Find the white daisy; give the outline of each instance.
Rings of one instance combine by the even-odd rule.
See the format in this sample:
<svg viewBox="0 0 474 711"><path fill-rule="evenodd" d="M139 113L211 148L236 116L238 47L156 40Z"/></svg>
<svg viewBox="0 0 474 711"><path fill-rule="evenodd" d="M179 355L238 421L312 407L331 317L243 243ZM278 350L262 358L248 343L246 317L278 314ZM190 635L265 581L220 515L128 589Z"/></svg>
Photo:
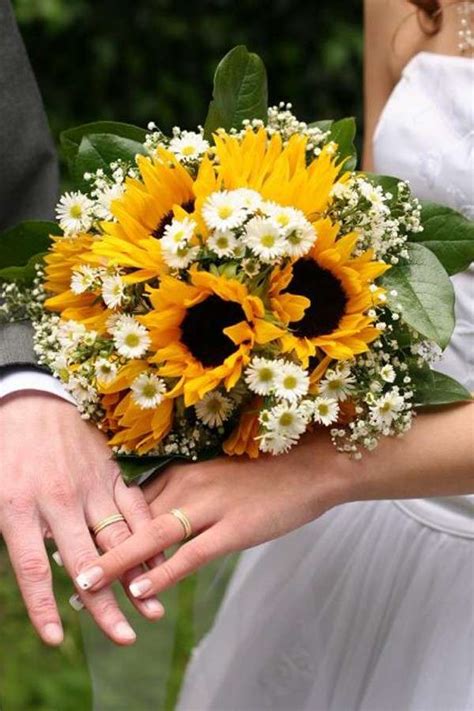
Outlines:
<svg viewBox="0 0 474 711"><path fill-rule="evenodd" d="M207 245L218 257L227 257L232 255L234 250L238 243L235 235L232 230L228 229L226 230L215 230L207 240Z"/></svg>
<svg viewBox="0 0 474 711"><path fill-rule="evenodd" d="M269 453L276 456L287 452L296 444L297 440L282 434L273 432L263 435L259 440L259 449L264 453Z"/></svg>
<svg viewBox="0 0 474 711"><path fill-rule="evenodd" d="M98 358L95 363L95 373L97 380L101 383L106 384L111 383L115 379L117 371L117 366L115 362L111 361L106 358Z"/></svg>
<svg viewBox="0 0 474 711"><path fill-rule="evenodd" d="M124 315L119 317L115 323L112 333L115 346L119 354L130 359L142 357L148 349L151 342L147 330L142 324L138 323L134 317L128 315Z"/></svg>
<svg viewBox="0 0 474 711"><path fill-rule="evenodd" d="M162 248L162 255L164 260L167 265L174 269L185 269L194 261L195 261L199 253L199 246L193 246L185 245L176 251L170 251Z"/></svg>
<svg viewBox="0 0 474 711"><path fill-rule="evenodd" d="M339 405L336 399L324 397L317 397L313 403L313 415L315 422L328 426L337 421L339 413Z"/></svg>
<svg viewBox="0 0 474 711"><path fill-rule="evenodd" d="M273 202L265 202L262 207L262 210L266 216L272 218L275 223L286 233L288 231L296 228L306 221L306 219L303 212L295 208L283 206Z"/></svg>
<svg viewBox="0 0 474 711"><path fill-rule="evenodd" d="M275 381L275 393L278 398L284 399L290 402L296 402L308 393L309 385L309 378L305 370L296 364L286 361L280 361L278 365L278 369Z"/></svg>
<svg viewBox="0 0 474 711"><path fill-rule="evenodd" d="M186 161L194 160L206 152L209 148L209 143L203 138L202 134L190 131L182 131L179 136L172 138L169 144L169 148L176 156L179 160Z"/></svg>
<svg viewBox="0 0 474 711"><path fill-rule="evenodd" d="M274 433L292 438L297 438L306 430L308 422L306 413L302 411L294 404L289 403L287 404L280 404L272 408L269 412L268 420L266 427L269 432Z"/></svg>
<svg viewBox="0 0 474 711"><path fill-rule="evenodd" d="M166 385L164 381L156 375L151 373L142 373L136 377L131 386L132 398L135 403L142 409L149 409L158 407L162 403L166 389Z"/></svg>
<svg viewBox="0 0 474 711"><path fill-rule="evenodd" d="M345 401L352 390L355 382L355 377L351 375L350 368L346 365L336 366L336 369L329 369L326 371L324 379L320 382L319 387L320 394L337 399L341 401Z"/></svg>
<svg viewBox="0 0 474 711"><path fill-rule="evenodd" d="M280 230L276 224L272 219L260 217L254 217L246 225L243 241L260 260L264 262L270 262L281 257L285 254L286 246L285 240Z"/></svg>
<svg viewBox="0 0 474 711"><path fill-rule="evenodd" d="M173 219L171 223L165 227L161 241L161 248L170 253L177 254L182 249L188 246L193 237L197 225L195 221L187 217L182 220Z"/></svg>
<svg viewBox="0 0 474 711"><path fill-rule="evenodd" d="M89 230L92 224L92 216L93 202L84 194L80 192L68 192L61 197L56 208L56 216L59 222L61 228L66 235L72 235Z"/></svg>
<svg viewBox="0 0 474 711"><path fill-rule="evenodd" d="M229 417L235 405L230 398L224 396L218 391L212 391L205 394L203 398L195 405L195 409L198 419L206 425L212 428L220 427Z"/></svg>
<svg viewBox="0 0 474 711"><path fill-rule="evenodd" d="M202 209L202 214L205 221L209 228L223 230L230 229L234 229L242 225L248 214L243 205L243 200L236 194L236 191L221 191L212 193L205 202Z"/></svg>
<svg viewBox="0 0 474 711"><path fill-rule="evenodd" d="M264 396L269 394L274 390L277 374L277 364L273 361L255 356L246 370L244 378L250 390L256 394Z"/></svg>
<svg viewBox="0 0 474 711"><path fill-rule="evenodd" d="M261 265L257 259L253 258L246 258L242 260L242 268L247 277L254 278L259 272L261 268Z"/></svg>
<svg viewBox="0 0 474 711"><path fill-rule="evenodd" d="M66 383L66 389L70 392L77 403L82 404L90 403L96 401L98 396L97 392L88 381L85 377L72 375Z"/></svg>
<svg viewBox="0 0 474 711"><path fill-rule="evenodd" d="M286 251L289 256L296 259L301 257L308 253L317 240L317 234L315 229L312 224L305 220L305 222L286 233Z"/></svg>
<svg viewBox="0 0 474 711"><path fill-rule="evenodd" d="M81 323L71 320L63 321L57 331L57 337L61 346L65 348L73 348L81 342L86 332L85 326Z"/></svg>
<svg viewBox="0 0 474 711"><path fill-rule="evenodd" d="M400 412L404 411L405 402L403 397L399 394L399 390L396 387L378 399L374 403L370 408L370 419L372 423L379 427L389 427Z"/></svg>
<svg viewBox="0 0 474 711"><path fill-rule="evenodd" d="M84 293L92 287L98 275L98 270L95 269L87 265L83 265L73 271L70 284L71 291L76 294Z"/></svg>
<svg viewBox="0 0 474 711"><path fill-rule="evenodd" d="M97 218L101 220L113 220L114 216L111 212L111 206L113 201L122 197L125 191L125 187L124 184L119 183L115 183L106 187L102 190L98 190L94 193L95 197L94 213Z"/></svg>
<svg viewBox="0 0 474 711"><path fill-rule="evenodd" d="M249 211L253 212L260 208L263 202L262 196L256 191L252 189L246 188L240 188L233 191L234 196L239 199L242 205Z"/></svg>
<svg viewBox="0 0 474 711"><path fill-rule="evenodd" d="M383 380L388 383L392 383L394 382L396 378L396 374L394 369L392 365L388 364L384 366L383 366L380 371L380 375Z"/></svg>
<svg viewBox="0 0 474 711"><path fill-rule="evenodd" d="M108 275L103 278L102 283L102 298L107 307L112 308L117 308L122 304L125 293L125 284L120 275L117 274L113 275Z"/></svg>

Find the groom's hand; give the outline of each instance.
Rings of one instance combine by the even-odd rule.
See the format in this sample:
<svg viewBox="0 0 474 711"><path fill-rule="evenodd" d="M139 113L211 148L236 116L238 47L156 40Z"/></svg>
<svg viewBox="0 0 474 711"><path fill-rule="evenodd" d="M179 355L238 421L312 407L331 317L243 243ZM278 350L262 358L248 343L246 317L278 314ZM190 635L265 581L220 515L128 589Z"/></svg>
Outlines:
<svg viewBox="0 0 474 711"><path fill-rule="evenodd" d="M0 405L0 433L1 457L0 480L0 526L31 621L44 641L54 646L62 642L63 631L52 587L51 571L43 539L48 531L54 539L66 568L73 580L82 569L94 565L98 558L96 546L106 551L121 543L150 519L149 509L138 487L126 488L103 436L96 428L82 419L74 406L52 395L30 391L23 391L4 398ZM97 595L80 590L80 598L104 632L117 644L131 644L135 639L135 633L120 610L111 589L106 589ZM150 619L158 619L163 613L163 608L154 597L134 603L140 612ZM89 528L105 518L120 512L126 520L107 527L93 540ZM127 590L129 582L143 569L135 567L123 576L122 580Z"/></svg>

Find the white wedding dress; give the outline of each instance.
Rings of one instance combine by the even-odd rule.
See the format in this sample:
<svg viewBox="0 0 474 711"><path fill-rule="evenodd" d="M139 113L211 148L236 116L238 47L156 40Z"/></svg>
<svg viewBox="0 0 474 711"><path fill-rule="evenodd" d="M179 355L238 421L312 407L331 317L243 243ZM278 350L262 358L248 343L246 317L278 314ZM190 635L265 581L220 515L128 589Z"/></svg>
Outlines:
<svg viewBox="0 0 474 711"><path fill-rule="evenodd" d="M473 609L474 549L473 496L398 502L362 502L337 507L318 520L282 538L243 553L213 627L194 653L180 698L179 711L426 711L470 711L474 708L474 618ZM384 111L374 138L376 172L407 178L418 197L446 203L474 219L474 60L421 53L408 64ZM457 299L457 328L440 367L474 390L473 271L454 277Z"/></svg>

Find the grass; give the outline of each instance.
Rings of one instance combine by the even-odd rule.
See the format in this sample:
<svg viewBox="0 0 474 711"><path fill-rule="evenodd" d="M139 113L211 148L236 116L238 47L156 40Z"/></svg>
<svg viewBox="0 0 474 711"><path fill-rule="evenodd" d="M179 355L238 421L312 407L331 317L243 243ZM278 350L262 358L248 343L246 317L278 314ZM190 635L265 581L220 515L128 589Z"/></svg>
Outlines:
<svg viewBox="0 0 474 711"><path fill-rule="evenodd" d="M234 567L236 558L231 557L207 567L160 597L167 611L165 619L153 625L137 615L119 590L120 604L138 633L137 644L129 648L118 648L105 638L86 613L76 614L67 602L72 592L72 586L65 572L56 568L54 575L55 590L66 632L64 644L57 650L48 648L39 641L29 622L9 564L7 553L0 543L0 711L87 711L93 708L103 711L173 711L191 649L211 625Z"/></svg>

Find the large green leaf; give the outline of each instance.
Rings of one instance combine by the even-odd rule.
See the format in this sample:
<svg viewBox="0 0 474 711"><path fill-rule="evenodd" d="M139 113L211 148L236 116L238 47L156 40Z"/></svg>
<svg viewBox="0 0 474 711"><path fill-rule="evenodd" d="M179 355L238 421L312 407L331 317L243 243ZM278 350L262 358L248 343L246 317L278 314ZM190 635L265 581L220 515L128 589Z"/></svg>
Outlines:
<svg viewBox="0 0 474 711"><path fill-rule="evenodd" d="M60 138L61 145L63 153L71 167L75 159L83 137L93 134L108 134L121 137L140 143L144 142L146 135L146 131L139 127L125 123L106 121L100 121L81 125L62 132Z"/></svg>
<svg viewBox="0 0 474 711"><path fill-rule="evenodd" d="M213 96L205 124L205 135L208 139L212 137L212 133L219 128L223 128L228 131L232 128L240 128L244 119L260 119L267 123L268 97L267 79L265 67L259 56L253 53L249 53L245 46L241 45L231 50L220 62L215 72Z"/></svg>
<svg viewBox="0 0 474 711"><path fill-rule="evenodd" d="M133 162L137 154L145 154L146 151L142 143L136 141L131 139L111 134L101 133L94 133L82 137L73 166L73 176L80 186L83 180L84 173L88 172L92 173L99 169L109 171L111 162L118 160Z"/></svg>
<svg viewBox="0 0 474 711"><path fill-rule="evenodd" d="M383 285L387 288L389 303L400 305L404 320L413 328L426 337L435 341L442 349L448 345L455 324L454 313L454 291L446 271L432 252L420 244L408 244L409 259L408 263L398 265L389 270L382 278ZM397 297L391 296L390 290L397 290Z"/></svg>
<svg viewBox="0 0 474 711"><path fill-rule="evenodd" d="M61 235L61 230L56 222L44 221L25 221L6 231L0 235L0 279L8 281L16 280L29 282L34 276L34 265L49 248L51 243L50 235Z"/></svg>
<svg viewBox="0 0 474 711"><path fill-rule="evenodd" d="M474 221L469 220L451 208L437 204L428 202L423 204L422 211L423 232L410 234L410 240L421 243L435 254L450 275L463 271L467 268L474 259Z"/></svg>
<svg viewBox="0 0 474 711"><path fill-rule="evenodd" d="M330 129L328 140L333 141L338 144L338 155L340 159L344 161L344 170L355 170L357 163L357 156L354 141L356 133L356 123L354 118L345 118L333 123Z"/></svg>
<svg viewBox="0 0 474 711"><path fill-rule="evenodd" d="M419 407L434 407L456 403L470 401L472 397L469 391L460 383L454 379L444 374L426 367L422 369L410 369L413 385L415 395L414 400L415 405Z"/></svg>
<svg viewBox="0 0 474 711"><path fill-rule="evenodd" d="M118 455L117 461L121 470L122 476L127 484L131 484L136 481L142 476L155 474L163 470L173 462L183 458L175 455L158 457L150 456L122 456Z"/></svg>

